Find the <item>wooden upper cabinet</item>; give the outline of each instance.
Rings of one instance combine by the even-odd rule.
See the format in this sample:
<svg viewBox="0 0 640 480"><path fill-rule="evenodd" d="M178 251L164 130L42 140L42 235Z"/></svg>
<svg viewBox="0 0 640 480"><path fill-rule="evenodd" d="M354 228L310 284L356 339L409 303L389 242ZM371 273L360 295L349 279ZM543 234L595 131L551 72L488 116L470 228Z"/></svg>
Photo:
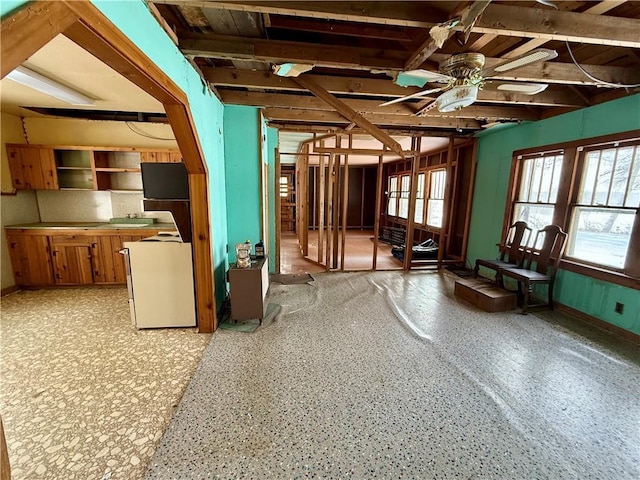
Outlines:
<svg viewBox="0 0 640 480"><path fill-rule="evenodd" d="M133 191L142 190L140 171L140 163L182 163L181 153L177 150L142 151L133 147L55 146L16 144L7 144L7 151L13 186L17 190L67 189L72 190L128 190Z"/></svg>
<svg viewBox="0 0 640 480"><path fill-rule="evenodd" d="M180 152L175 152L149 151L147 152L140 152L141 158L141 163L178 163L182 162L182 157Z"/></svg>
<svg viewBox="0 0 640 480"><path fill-rule="evenodd" d="M38 189L42 190L53 189L58 189L58 183L53 149L44 147L28 145L7 145L7 151L11 175L14 188L18 190L24 189L33 190Z"/></svg>

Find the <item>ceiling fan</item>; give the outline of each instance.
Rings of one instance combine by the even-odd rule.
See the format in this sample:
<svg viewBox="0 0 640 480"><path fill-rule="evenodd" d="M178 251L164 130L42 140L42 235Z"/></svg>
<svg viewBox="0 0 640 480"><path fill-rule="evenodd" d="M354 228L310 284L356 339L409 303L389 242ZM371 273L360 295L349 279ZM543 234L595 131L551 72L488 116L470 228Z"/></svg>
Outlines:
<svg viewBox="0 0 640 480"><path fill-rule="evenodd" d="M423 85L427 83L446 83L446 85L438 88L425 90L380 104L385 106L411 99L421 98L437 92L445 92L414 114L420 116L437 107L439 112L451 112L469 106L477 100L478 90L482 88L486 82L504 72L519 68L535 63L552 59L557 57L557 51L539 48L484 69L485 59L484 55L475 52L456 54L441 62L437 72L428 71L420 69L403 72L399 75ZM498 86L498 90L514 92L531 95L538 93L546 89L548 85L544 83L517 83L503 83Z"/></svg>

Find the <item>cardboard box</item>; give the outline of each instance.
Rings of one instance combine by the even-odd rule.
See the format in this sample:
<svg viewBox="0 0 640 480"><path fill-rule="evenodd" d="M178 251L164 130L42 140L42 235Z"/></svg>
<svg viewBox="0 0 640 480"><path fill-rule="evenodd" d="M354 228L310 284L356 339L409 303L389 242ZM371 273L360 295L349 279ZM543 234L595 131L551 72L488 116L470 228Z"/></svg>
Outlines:
<svg viewBox="0 0 640 480"><path fill-rule="evenodd" d="M498 287L494 284L480 279L460 279L455 282L454 295L459 297L488 312L497 312L514 310L517 306L517 296L515 292L511 292Z"/></svg>

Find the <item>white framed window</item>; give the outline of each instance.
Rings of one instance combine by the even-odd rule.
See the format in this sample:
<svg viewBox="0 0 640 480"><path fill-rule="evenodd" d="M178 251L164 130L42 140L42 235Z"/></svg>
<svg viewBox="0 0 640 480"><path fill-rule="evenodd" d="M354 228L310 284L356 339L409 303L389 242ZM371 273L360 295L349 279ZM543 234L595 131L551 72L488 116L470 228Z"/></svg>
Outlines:
<svg viewBox="0 0 640 480"><path fill-rule="evenodd" d="M387 214L390 216L396 216L397 214L398 187L398 177L396 176L389 177L388 193Z"/></svg>
<svg viewBox="0 0 640 480"><path fill-rule="evenodd" d="M445 188L446 184L446 169L438 169L429 171L429 193L427 201L427 205L426 224L430 226L439 228L442 226Z"/></svg>
<svg viewBox="0 0 640 480"><path fill-rule="evenodd" d="M636 212L640 204L640 145L618 145L584 149L580 154L580 161L582 165L582 174L575 204L571 208L569 235L565 256L617 269L624 267L633 228Z"/></svg>
<svg viewBox="0 0 640 480"><path fill-rule="evenodd" d="M410 175L402 175L400 182L400 187L398 209L398 217L404 219L408 218L409 203L410 187Z"/></svg>
<svg viewBox="0 0 640 480"><path fill-rule="evenodd" d="M547 225L556 224L569 234L561 263L561 268L621 285L635 287L635 278L640 278L640 243L633 240L640 237L640 222L636 221L640 206L640 137L622 133L615 135L553 145L541 153L529 150L514 158L514 185L510 186L512 195L505 221L506 227L518 220L526 221L532 229L538 230Z"/></svg>
<svg viewBox="0 0 640 480"><path fill-rule="evenodd" d="M415 209L414 222L418 224L424 224L424 220L425 188L426 177L425 173L418 173L417 183L416 202Z"/></svg>

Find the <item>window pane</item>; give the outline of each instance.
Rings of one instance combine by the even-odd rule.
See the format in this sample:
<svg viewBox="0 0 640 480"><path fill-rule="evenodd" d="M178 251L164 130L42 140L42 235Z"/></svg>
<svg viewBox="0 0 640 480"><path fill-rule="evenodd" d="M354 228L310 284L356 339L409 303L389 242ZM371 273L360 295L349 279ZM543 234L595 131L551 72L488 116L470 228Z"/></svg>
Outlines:
<svg viewBox="0 0 640 480"><path fill-rule="evenodd" d="M531 189L528 201L533 202L539 201L540 186L542 177L542 170L544 159L542 158L536 158L534 162L533 171L533 175Z"/></svg>
<svg viewBox="0 0 640 480"><path fill-rule="evenodd" d="M557 199L558 189L560 180L562 173L562 169L563 155L558 155L553 158L553 176L550 191L548 202L551 203L555 203Z"/></svg>
<svg viewBox="0 0 640 480"><path fill-rule="evenodd" d="M531 236L531 240L532 242L536 231L541 229L545 226L552 224L554 209L554 205L545 205L533 204L519 203L515 205L513 222L518 221L525 221L534 232Z"/></svg>
<svg viewBox="0 0 640 480"><path fill-rule="evenodd" d="M640 207L640 149L637 145L635 148L635 154L630 177L629 184L625 206L635 208Z"/></svg>
<svg viewBox="0 0 640 480"><path fill-rule="evenodd" d="M574 258L586 260L590 262L617 268L623 268L631 234L635 213L627 210L601 209L590 207L576 207L574 211L566 254Z"/></svg>
<svg viewBox="0 0 640 480"><path fill-rule="evenodd" d="M596 177L599 163L600 153L599 151L592 152L587 153L585 163L585 167L581 189L578 200L578 203L583 204L591 204L592 196L593 195L596 181Z"/></svg>
<svg viewBox="0 0 640 480"><path fill-rule="evenodd" d="M424 199L416 199L416 206L414 218L414 222L417 223L422 224L424 220Z"/></svg>
<svg viewBox="0 0 640 480"><path fill-rule="evenodd" d="M408 206L409 202L408 198L400 198L399 203L398 213L398 217L405 219L407 219L408 215Z"/></svg>
<svg viewBox="0 0 640 480"><path fill-rule="evenodd" d="M438 227L442 227L443 209L443 200L431 199L428 204L427 209L427 224L431 226Z"/></svg>
<svg viewBox="0 0 640 480"><path fill-rule="evenodd" d="M627 181L629 177L630 168L632 164L633 147L619 148L615 164L608 203L609 206L624 206L625 195L627 186Z"/></svg>
<svg viewBox="0 0 640 480"><path fill-rule="evenodd" d="M390 216L397 216L397 200L398 193L397 184L398 178L395 176L389 178L389 189L388 193L387 214Z"/></svg>
<svg viewBox="0 0 640 480"><path fill-rule="evenodd" d="M430 172L431 181L430 186L430 192L429 199L444 199L444 193L446 181L446 170L438 170Z"/></svg>
<svg viewBox="0 0 640 480"><path fill-rule="evenodd" d="M407 175L403 175L401 178L401 189L400 196L408 198L409 196L410 181L410 177Z"/></svg>
<svg viewBox="0 0 640 480"><path fill-rule="evenodd" d="M595 194L592 205L606 205L608 196L612 172L616 149L610 149L602 151L596 181Z"/></svg>
<svg viewBox="0 0 640 480"><path fill-rule="evenodd" d="M518 200L523 202L529 200L530 187L532 172L533 164L533 159L529 159L527 160L523 160L523 170L519 192Z"/></svg>
<svg viewBox="0 0 640 480"><path fill-rule="evenodd" d="M417 189L417 197L418 199L422 199L424 198L425 188L425 174L421 172L418 176Z"/></svg>

